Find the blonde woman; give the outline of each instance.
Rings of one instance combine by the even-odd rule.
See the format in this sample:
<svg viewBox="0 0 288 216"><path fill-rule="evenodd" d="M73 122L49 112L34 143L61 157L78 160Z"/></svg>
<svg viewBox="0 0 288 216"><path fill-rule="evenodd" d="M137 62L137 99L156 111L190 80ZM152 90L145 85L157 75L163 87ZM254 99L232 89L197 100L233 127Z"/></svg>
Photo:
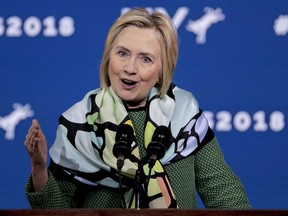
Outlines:
<svg viewBox="0 0 288 216"><path fill-rule="evenodd" d="M25 140L25 146L30 156L32 172L25 187L25 191L32 208L138 208L139 202L141 208L197 208L196 192L198 192L203 202L207 208L245 209L250 207L244 188L239 179L225 162L213 132L209 127L206 119L195 98L191 93L176 86L172 83L172 79L178 56L178 44L177 33L171 20L163 14L158 12L150 13L142 8L134 8L118 18L109 31L106 41L100 72L100 87L87 93L82 100L74 105L60 116L56 139L49 151L51 160L47 168L47 143L38 121L34 119ZM128 153L124 158L116 156L114 151L117 141L117 129L123 125L132 128L128 149ZM158 129L163 127L167 130L165 142L153 140ZM160 158L152 149L154 144L160 146L163 150ZM122 163L120 170L117 163L120 158Z"/></svg>

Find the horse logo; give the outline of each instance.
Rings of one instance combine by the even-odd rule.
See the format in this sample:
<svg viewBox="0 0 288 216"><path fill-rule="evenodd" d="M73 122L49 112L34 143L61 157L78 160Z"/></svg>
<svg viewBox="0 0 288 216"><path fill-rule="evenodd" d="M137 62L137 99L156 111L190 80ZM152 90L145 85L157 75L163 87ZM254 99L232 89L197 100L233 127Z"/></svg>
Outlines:
<svg viewBox="0 0 288 216"><path fill-rule="evenodd" d="M206 41L206 35L208 30L211 26L211 25L216 23L225 19L225 15L222 13L222 9L220 8L218 8L214 9L209 7L205 7L204 10L205 14L197 20L193 21L191 20L190 19L186 27L187 31L192 32L195 34L196 34L196 43L200 44L204 44Z"/></svg>
<svg viewBox="0 0 288 216"><path fill-rule="evenodd" d="M23 105L22 105L18 103L14 103L13 106L14 110L9 114L7 116L1 117L0 115L0 128L2 128L5 132L5 138L8 140L13 140L15 137L15 130L20 121L25 119L34 115L34 112L29 104Z"/></svg>

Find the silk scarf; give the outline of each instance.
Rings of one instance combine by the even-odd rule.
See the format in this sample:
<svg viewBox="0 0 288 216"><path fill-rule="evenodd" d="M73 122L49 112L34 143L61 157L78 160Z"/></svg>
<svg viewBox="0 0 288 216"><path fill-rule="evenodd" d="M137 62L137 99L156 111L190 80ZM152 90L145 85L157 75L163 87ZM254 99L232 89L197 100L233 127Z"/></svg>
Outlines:
<svg viewBox="0 0 288 216"><path fill-rule="evenodd" d="M111 87L104 89L96 89L87 93L83 99L64 112L59 119L59 123L55 142L49 151L51 159L58 167L74 177L76 180L88 185L96 186L99 185L115 188L119 188L119 184L116 164L118 159L112 153L115 142L115 138L117 126L121 124L128 124L134 127L128 116L127 110L123 102L114 92ZM177 202L164 167L166 165L191 155L212 139L214 135L203 113L199 108L197 101L192 94L173 85L171 85L170 89L164 97L160 99L156 88L152 89L149 95L147 105L147 115L144 136L144 147L147 148L157 127L161 125L167 126L171 131L171 137L168 150L167 148L165 155L161 160L157 160L155 165L151 171L149 171L148 164L143 164L143 168L144 180L150 172L148 183L148 184L143 183L143 189L147 203L147 207L152 208L177 208ZM140 157L138 144L134 138L131 148L131 157L125 160L121 173L123 177L122 184L129 189L125 194L125 199L130 208L135 208L135 188L131 185L134 185L136 172L140 169L139 165Z"/></svg>

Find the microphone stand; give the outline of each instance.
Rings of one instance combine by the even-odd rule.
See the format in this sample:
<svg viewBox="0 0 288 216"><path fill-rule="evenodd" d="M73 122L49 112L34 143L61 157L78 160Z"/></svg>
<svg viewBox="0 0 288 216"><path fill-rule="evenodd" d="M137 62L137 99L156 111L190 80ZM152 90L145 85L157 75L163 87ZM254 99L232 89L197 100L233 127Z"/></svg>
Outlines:
<svg viewBox="0 0 288 216"><path fill-rule="evenodd" d="M145 178L142 161L138 162L138 168L136 172L135 181L135 208L139 210L141 208L149 208L149 206L147 202L147 194L145 193L145 189L144 185L146 180Z"/></svg>
<svg viewBox="0 0 288 216"><path fill-rule="evenodd" d="M141 207L142 209L142 200L141 200L143 192L142 189L142 184L141 180L142 176L141 170L138 169L136 172L136 188L135 193L136 199L135 208L139 210Z"/></svg>
<svg viewBox="0 0 288 216"><path fill-rule="evenodd" d="M125 200L123 189L122 182L121 178L122 178L121 170L124 164L124 159L125 159L123 155L121 155L123 154L119 155L119 157L117 161L117 168L118 172L119 182L120 191L122 199L123 208L126 209L126 205Z"/></svg>

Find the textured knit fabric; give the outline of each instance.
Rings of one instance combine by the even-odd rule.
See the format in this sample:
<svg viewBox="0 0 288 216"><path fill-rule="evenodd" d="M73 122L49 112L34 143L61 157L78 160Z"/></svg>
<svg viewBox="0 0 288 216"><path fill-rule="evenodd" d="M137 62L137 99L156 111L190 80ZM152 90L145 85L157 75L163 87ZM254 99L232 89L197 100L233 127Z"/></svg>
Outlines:
<svg viewBox="0 0 288 216"><path fill-rule="evenodd" d="M245 195L245 191L238 177L232 172L230 167L225 163L224 158L220 149L215 139L212 144L205 146L205 151L199 151L195 160L196 185L196 187L204 203L210 208L217 208L221 205L221 208L245 208L249 207L247 198ZM205 166L201 165L202 161L205 161ZM204 152L210 152L208 154Z"/></svg>
<svg viewBox="0 0 288 216"><path fill-rule="evenodd" d="M145 157L146 153L146 151L144 147L144 133L145 127L146 111L143 109L141 109L137 111L132 111L128 112L128 114L135 126L135 130L136 138L137 143L139 143L139 149L140 157L143 158Z"/></svg>
<svg viewBox="0 0 288 216"><path fill-rule="evenodd" d="M180 208L197 208L196 195L197 189L204 203L207 208L216 208L241 209L250 208L243 186L238 177L234 175L232 171L226 163L220 150L216 139L213 139L194 155L185 158L168 165L165 168L176 196L177 202ZM37 193L33 192L33 187L30 175L25 190L29 201L32 208L73 208L77 207L92 208L121 208L121 197L119 191L110 188L98 187L97 189L78 184L72 181L62 180L55 178L49 171L49 177L48 182L41 193ZM136 126L136 138L138 142L144 144L141 140L141 124L145 119L145 112L142 110L137 112L130 112L129 115ZM144 147L141 154L144 158L145 152Z"/></svg>

